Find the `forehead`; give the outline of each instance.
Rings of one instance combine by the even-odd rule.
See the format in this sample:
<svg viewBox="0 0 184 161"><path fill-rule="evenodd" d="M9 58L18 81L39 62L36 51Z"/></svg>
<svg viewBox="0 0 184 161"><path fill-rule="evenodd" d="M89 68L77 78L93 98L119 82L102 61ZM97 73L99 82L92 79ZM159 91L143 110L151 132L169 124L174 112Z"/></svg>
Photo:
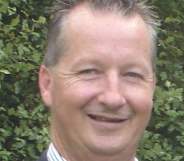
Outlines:
<svg viewBox="0 0 184 161"><path fill-rule="evenodd" d="M99 39L99 36L104 36L102 37L106 38L107 33L111 34L112 38L121 38L125 37L128 33L129 37L133 36L135 40L135 35L139 36L139 35L135 33L139 33L143 36L144 36L148 38L150 37L148 27L140 16L136 14L123 16L120 12L116 11L111 11L113 12L103 10L101 11L93 9L92 9L87 5L83 5L77 6L77 7L73 9L67 17L65 25L65 29L69 32L72 32L72 34L86 34L86 36L93 37L93 35L97 35L97 39ZM118 37L116 36L119 35Z"/></svg>
<svg viewBox="0 0 184 161"><path fill-rule="evenodd" d="M79 6L73 9L71 13L68 15L64 25L65 30L65 40L68 45L68 55L75 53L77 57L82 56L85 51L98 51L98 53L107 53L105 54L112 53L120 53L128 51L134 56L139 54L144 57L150 58L151 49L150 45L151 43L150 38L149 31L147 26L143 20L139 15L123 16L119 13L114 11L112 12L93 10L87 6L83 5L84 6ZM90 53L94 55L95 52L88 52Z"/></svg>

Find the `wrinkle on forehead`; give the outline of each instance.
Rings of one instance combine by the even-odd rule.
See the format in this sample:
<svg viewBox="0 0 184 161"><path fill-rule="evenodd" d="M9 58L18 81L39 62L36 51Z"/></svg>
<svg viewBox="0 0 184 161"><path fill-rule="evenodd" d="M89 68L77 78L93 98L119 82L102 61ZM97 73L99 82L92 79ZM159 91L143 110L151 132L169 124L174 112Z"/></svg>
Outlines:
<svg viewBox="0 0 184 161"><path fill-rule="evenodd" d="M93 12L89 7L83 6L79 6L74 10L72 12L69 16L65 25L66 30L67 34L67 39L71 45L73 42L72 38L78 39L79 40L84 39L82 40L85 44L86 40L86 39L90 39L90 41L98 41L109 40L115 43L117 42L115 41L121 41L125 44L127 41L127 45L129 43L126 35L128 35L129 39L135 41L135 43L143 43L147 42L147 44L151 44L150 38L149 31L148 27L143 20L139 15L125 16L123 16L119 14L107 12ZM146 41L142 42L141 40L140 42L140 37L135 33L139 33L143 38L144 36ZM77 41L74 42L77 43ZM134 36L136 35L137 37Z"/></svg>
<svg viewBox="0 0 184 161"><path fill-rule="evenodd" d="M123 16L117 12L99 11L95 10L96 11L91 10L88 6L84 5L80 5L82 6L79 6L70 13L68 17L67 24L67 29L73 29L71 30L75 32L79 32L83 29L92 30L96 30L103 29L104 32L110 31L111 27L112 24L117 27L117 31L118 33L120 29L120 25L124 25L124 29L123 29L120 31L127 29L127 30L131 30L132 32L128 33L133 35L134 33L139 31L141 29L137 26L140 26L146 30L148 30L148 27L141 17L137 14L128 16ZM103 24L101 23L103 20ZM126 27L124 24L126 23ZM85 30L82 31L85 32Z"/></svg>
<svg viewBox="0 0 184 161"><path fill-rule="evenodd" d="M119 14L106 11L107 12L94 11L85 5L81 5L73 9L66 20L65 27L65 35L66 41L70 47L68 49L68 58L71 53L76 57L79 56L77 53L80 53L80 57L86 53L90 53L93 55L97 50L97 53L101 53L105 56L106 54L113 53L122 53L121 56L122 58L128 54L128 51L133 51L132 45L135 49L136 53L131 52L136 58L140 54L146 58L146 62L149 58L151 62L151 44L148 26L147 26L143 20L139 15L123 16ZM122 48L125 53L121 52Z"/></svg>

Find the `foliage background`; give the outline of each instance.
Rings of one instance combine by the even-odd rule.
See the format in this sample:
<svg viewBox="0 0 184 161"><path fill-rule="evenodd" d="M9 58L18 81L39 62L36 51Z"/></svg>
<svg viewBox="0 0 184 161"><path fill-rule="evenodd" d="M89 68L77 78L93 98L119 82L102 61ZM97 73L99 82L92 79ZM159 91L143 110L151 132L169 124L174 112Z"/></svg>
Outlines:
<svg viewBox="0 0 184 161"><path fill-rule="evenodd" d="M29 161L36 160L44 148L46 148L49 141L48 136L48 115L40 100L37 83L37 76L39 65L42 61L48 22L47 7L51 5L51 0L38 1L36 0L0 0L0 160L3 161ZM139 159L143 161L151 161L155 160L164 161L184 161L184 82L184 0L151 0L148 2L156 6L161 20L161 26L159 32L157 70L158 85L155 97L155 102L153 116L149 126L141 143L138 152Z"/></svg>

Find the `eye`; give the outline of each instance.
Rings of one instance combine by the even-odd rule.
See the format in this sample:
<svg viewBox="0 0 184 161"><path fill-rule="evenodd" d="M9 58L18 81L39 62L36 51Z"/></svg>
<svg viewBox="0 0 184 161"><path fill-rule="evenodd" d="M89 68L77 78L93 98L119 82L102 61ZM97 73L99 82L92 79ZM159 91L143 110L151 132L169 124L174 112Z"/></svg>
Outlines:
<svg viewBox="0 0 184 161"><path fill-rule="evenodd" d="M126 72L124 76L131 78L138 79L144 79L144 76L142 74L135 72L127 72L127 74Z"/></svg>
<svg viewBox="0 0 184 161"><path fill-rule="evenodd" d="M90 68L92 69L84 69L79 71L78 73L81 74L85 74L83 75L87 74L85 75L92 74L98 74L98 70L96 69Z"/></svg>
<svg viewBox="0 0 184 161"><path fill-rule="evenodd" d="M100 71L98 69L94 68L87 68L85 69L81 69L81 70L77 72L78 77L79 77L84 80L93 80L98 78L100 74Z"/></svg>

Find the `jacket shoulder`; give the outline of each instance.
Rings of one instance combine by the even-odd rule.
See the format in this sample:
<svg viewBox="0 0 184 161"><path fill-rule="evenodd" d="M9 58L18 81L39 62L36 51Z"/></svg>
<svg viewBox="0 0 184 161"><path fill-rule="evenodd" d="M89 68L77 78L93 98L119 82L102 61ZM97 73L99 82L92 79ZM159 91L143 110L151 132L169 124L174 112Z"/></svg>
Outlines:
<svg viewBox="0 0 184 161"><path fill-rule="evenodd" d="M48 161L47 158L47 150L46 150L42 153L41 157L36 161Z"/></svg>

